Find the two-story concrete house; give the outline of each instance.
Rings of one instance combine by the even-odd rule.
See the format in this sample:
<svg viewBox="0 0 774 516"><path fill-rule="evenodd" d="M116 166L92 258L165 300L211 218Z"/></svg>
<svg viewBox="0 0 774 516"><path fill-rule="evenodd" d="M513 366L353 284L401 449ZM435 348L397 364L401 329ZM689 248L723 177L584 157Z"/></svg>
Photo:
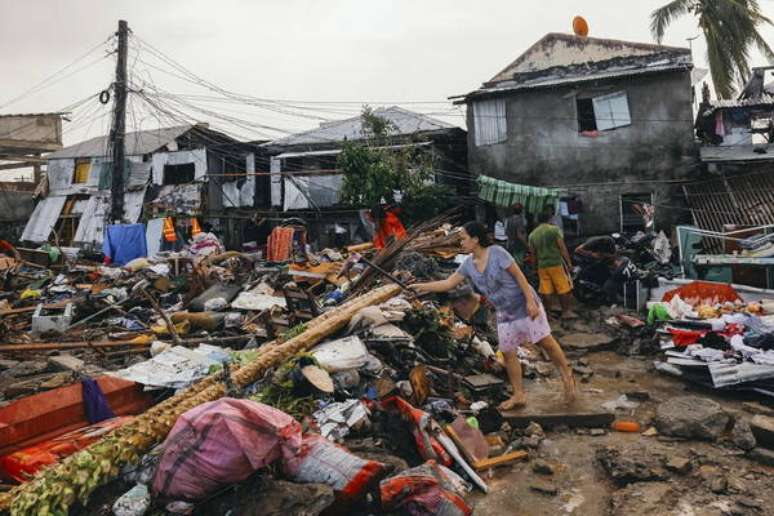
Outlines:
<svg viewBox="0 0 774 516"><path fill-rule="evenodd" d="M696 147L693 136L691 71L693 66L689 49L551 33L545 36L478 89L452 99L467 106L469 171L484 182L488 200L495 199L502 205L529 194L529 189L517 189L518 195L507 194L513 184L550 188L557 196L545 196L546 202L554 202L556 198L568 200L575 214L566 212L567 202L559 205L569 218L579 221L577 233L586 236L636 228L642 219L632 210L635 204L646 202L656 205L656 225L664 228L687 216L680 182L692 174L696 165ZM499 184L504 187L505 195L492 195Z"/></svg>

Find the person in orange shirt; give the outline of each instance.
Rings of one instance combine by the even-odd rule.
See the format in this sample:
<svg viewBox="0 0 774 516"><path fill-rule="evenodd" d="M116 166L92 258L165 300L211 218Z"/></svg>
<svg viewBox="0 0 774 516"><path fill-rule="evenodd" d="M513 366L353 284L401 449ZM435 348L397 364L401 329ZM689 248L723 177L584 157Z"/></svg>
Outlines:
<svg viewBox="0 0 774 516"><path fill-rule="evenodd" d="M398 216L400 209L393 207L388 207L383 210L372 210L370 215L377 228L374 238L374 248L381 249L390 243L391 236L396 240L400 240L406 237L406 231ZM382 212L380 217L378 212Z"/></svg>

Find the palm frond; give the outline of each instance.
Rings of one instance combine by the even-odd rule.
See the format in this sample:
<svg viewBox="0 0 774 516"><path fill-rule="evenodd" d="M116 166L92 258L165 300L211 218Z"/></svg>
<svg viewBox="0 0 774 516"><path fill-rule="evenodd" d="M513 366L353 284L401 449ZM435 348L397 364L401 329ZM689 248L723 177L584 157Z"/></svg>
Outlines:
<svg viewBox="0 0 774 516"><path fill-rule="evenodd" d="M653 11L650 17L651 21L650 26L651 33L658 43L661 43L667 27L677 18L687 13L689 8L692 4L692 0L674 0L666 5Z"/></svg>

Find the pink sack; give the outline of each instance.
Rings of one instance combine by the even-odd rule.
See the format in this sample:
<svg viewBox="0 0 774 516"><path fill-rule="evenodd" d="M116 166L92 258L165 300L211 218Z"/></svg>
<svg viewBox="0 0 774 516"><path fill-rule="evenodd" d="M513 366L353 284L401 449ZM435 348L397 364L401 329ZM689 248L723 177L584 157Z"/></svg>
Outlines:
<svg viewBox="0 0 774 516"><path fill-rule="evenodd" d="M244 480L255 471L280 458L286 460L296 455L302 446L301 426L294 418L281 411L257 402L227 398L203 404L185 413L178 419L163 445L164 449L153 483L154 495L180 500L197 501L226 485Z"/></svg>

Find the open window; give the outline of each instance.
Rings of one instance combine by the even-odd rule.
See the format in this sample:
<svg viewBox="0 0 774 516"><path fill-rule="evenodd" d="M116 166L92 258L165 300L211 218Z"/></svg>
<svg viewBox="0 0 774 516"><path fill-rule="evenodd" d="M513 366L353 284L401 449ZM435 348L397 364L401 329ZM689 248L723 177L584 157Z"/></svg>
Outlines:
<svg viewBox="0 0 774 516"><path fill-rule="evenodd" d="M621 91L595 97L577 98L576 102L579 132L594 131L605 131L631 125L631 119L628 102L628 97L625 91Z"/></svg>
<svg viewBox="0 0 774 516"><path fill-rule="evenodd" d="M164 166L164 172L163 185L173 185L189 183L193 182L195 177L195 163L184 163L186 164L170 165L168 164Z"/></svg>
<svg viewBox="0 0 774 516"><path fill-rule="evenodd" d="M653 194L649 192L647 193L639 193L621 194L620 199L620 225L622 233L633 233L645 229L645 222L640 209L645 205L653 205Z"/></svg>

